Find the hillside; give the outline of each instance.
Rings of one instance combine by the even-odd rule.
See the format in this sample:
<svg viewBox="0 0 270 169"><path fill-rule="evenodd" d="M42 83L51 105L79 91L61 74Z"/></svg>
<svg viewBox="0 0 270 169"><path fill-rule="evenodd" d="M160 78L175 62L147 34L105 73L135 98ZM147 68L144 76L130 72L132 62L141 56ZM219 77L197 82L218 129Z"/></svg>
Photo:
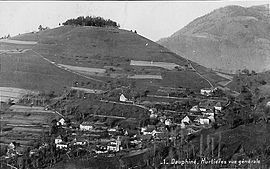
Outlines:
<svg viewBox="0 0 270 169"><path fill-rule="evenodd" d="M73 82L78 81L83 81L87 83L88 79L78 76L79 75L69 73L54 66L48 62L43 59L35 53L29 49L33 46L25 45L3 44L1 44L0 48L6 52L8 48L10 52L0 53L1 64L0 83L0 87L12 87L25 89L44 92L58 91L62 90L65 86L69 85L71 86Z"/></svg>
<svg viewBox="0 0 270 169"><path fill-rule="evenodd" d="M213 11L210 13L194 20L186 26L169 37L159 40L158 43L166 47L176 53L202 65L222 72L233 73L240 69L245 69L245 68L259 72L270 70L270 27L269 6L255 6L247 8L236 6L228 6Z"/></svg>
<svg viewBox="0 0 270 169"><path fill-rule="evenodd" d="M43 57L56 66L65 70L75 73L102 81L108 84L128 85L132 83L138 88L156 89L160 86L183 87L187 87L197 89L204 87L210 87L209 82L204 79L193 70L186 68L188 61L158 44L147 39L133 32L125 30L110 27L102 28L86 26L64 26L53 29L19 35L12 38L13 40L30 41L37 41L38 43L31 48L39 57ZM213 83L225 80L224 79L208 69L197 64L193 63L193 66L204 76ZM79 82L80 86L95 88L103 87L100 84L84 83ZM136 61L143 61L143 65ZM70 81L67 85L72 84ZM137 63L134 65L131 63Z"/></svg>

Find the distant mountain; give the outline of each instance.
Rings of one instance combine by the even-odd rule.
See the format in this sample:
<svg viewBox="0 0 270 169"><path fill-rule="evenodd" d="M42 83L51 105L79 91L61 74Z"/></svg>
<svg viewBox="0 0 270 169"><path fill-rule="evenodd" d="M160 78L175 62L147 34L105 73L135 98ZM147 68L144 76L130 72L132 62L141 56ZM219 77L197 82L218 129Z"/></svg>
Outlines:
<svg viewBox="0 0 270 169"><path fill-rule="evenodd" d="M158 43L166 47L174 52L195 62L203 66L227 73L235 73L237 70L245 68L259 72L270 70L270 20L269 5L264 5L260 6L254 6L247 8L239 6L228 6L215 10L208 14L194 20L186 26L169 37L159 40Z"/></svg>

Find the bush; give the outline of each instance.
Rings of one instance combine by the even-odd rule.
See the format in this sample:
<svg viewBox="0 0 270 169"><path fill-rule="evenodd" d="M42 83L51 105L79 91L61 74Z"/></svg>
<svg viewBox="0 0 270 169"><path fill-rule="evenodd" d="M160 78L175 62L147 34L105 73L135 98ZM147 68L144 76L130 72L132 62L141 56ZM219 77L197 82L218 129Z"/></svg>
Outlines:
<svg viewBox="0 0 270 169"><path fill-rule="evenodd" d="M87 16L88 17L81 16L75 19L70 19L63 23L63 25L68 25L83 26L87 26L104 27L109 26L117 28L121 27L120 26L118 23L109 19L105 19L101 17Z"/></svg>

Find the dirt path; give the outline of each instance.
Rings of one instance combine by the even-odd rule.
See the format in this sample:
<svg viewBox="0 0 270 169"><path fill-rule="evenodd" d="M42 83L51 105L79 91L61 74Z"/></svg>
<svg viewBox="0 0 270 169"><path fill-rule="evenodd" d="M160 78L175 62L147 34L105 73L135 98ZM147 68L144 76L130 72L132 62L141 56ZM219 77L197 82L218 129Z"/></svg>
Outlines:
<svg viewBox="0 0 270 169"><path fill-rule="evenodd" d="M195 70L196 74L197 74L201 77L208 82L212 89L214 86L207 78L206 78L202 75L196 70L188 59L186 59L188 63L189 63L193 70Z"/></svg>
<svg viewBox="0 0 270 169"><path fill-rule="evenodd" d="M52 64L60 69L67 71L80 76L90 80L92 80L103 83L107 83L101 80L90 77L87 76L77 72L69 69L67 68L65 68L50 60L46 58L39 53L33 50L30 51L32 51L43 59Z"/></svg>

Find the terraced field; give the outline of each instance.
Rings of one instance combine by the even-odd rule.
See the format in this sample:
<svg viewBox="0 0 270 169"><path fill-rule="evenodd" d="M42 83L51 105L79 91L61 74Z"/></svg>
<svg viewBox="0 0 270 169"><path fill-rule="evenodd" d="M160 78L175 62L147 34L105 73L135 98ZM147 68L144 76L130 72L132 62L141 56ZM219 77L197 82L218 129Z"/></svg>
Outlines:
<svg viewBox="0 0 270 169"><path fill-rule="evenodd" d="M107 69L97 68L86 67L74 66L61 64L57 64L57 65L66 69L67 69L78 72L79 73L81 73L87 75L94 75L101 74L99 75L105 74L106 70Z"/></svg>
<svg viewBox="0 0 270 169"><path fill-rule="evenodd" d="M0 87L0 102L5 102L9 100L10 99L14 100L16 102L23 96L27 94L34 94L35 92L28 90L18 88L6 87Z"/></svg>
<svg viewBox="0 0 270 169"><path fill-rule="evenodd" d="M158 79L162 80L162 76L160 75L131 75L133 76L128 76L128 78L133 79Z"/></svg>
<svg viewBox="0 0 270 169"><path fill-rule="evenodd" d="M141 61L131 60L130 65L135 66L142 66L157 67L163 68L169 70L173 70L177 68L175 67L181 67L177 64L168 62L161 62L145 61Z"/></svg>
<svg viewBox="0 0 270 169"><path fill-rule="evenodd" d="M4 112L2 111L0 115L1 117L0 121L0 125L2 132L0 136L0 144L8 144L13 141L17 142L23 145L23 146L27 146L33 144L34 141L39 139L44 133L49 131L49 124L51 123L52 119L59 119L60 117L59 115L54 113L50 111L45 111L43 107L31 107L14 105L8 110Z"/></svg>
<svg viewBox="0 0 270 169"><path fill-rule="evenodd" d="M30 41L16 40L7 39L3 39L1 40L0 41L0 42L5 43L17 44L22 45L34 45L38 43L35 41Z"/></svg>

